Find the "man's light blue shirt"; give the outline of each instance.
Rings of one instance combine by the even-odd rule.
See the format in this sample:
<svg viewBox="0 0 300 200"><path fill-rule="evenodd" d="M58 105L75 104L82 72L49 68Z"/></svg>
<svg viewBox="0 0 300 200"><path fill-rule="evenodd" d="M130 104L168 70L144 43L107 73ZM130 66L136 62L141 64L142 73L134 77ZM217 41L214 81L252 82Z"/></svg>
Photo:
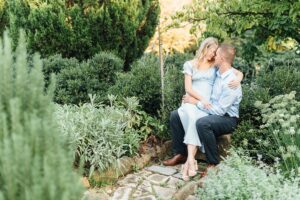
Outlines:
<svg viewBox="0 0 300 200"><path fill-rule="evenodd" d="M231 67L230 69L225 72L221 75L219 69L217 72L217 76L215 82L213 86L213 89L210 101L212 108L208 109L205 109L203 105L200 101L197 103L197 107L205 112L209 114L216 115L224 116L227 113L229 116L234 117L239 117L239 105L241 101L242 97L242 90L240 85L236 89L232 89L228 87L229 82L237 78L232 69Z"/></svg>

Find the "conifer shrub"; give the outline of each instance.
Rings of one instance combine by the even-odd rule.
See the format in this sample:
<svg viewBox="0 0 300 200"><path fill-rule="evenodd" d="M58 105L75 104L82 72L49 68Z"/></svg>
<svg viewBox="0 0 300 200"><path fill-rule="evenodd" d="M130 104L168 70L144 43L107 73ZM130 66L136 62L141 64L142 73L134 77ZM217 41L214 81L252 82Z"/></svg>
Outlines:
<svg viewBox="0 0 300 200"><path fill-rule="evenodd" d="M54 200L61 199L70 200L81 199L83 192L78 175L73 171L70 151L66 146L66 140L59 131L57 123L53 117L54 107L52 102L53 86L50 86L46 93L44 89L44 80L42 70L42 62L38 55L33 56L30 68L24 40L24 34L19 40L19 44L15 52L12 51L11 42L6 31L3 40L0 40L0 103L0 200L24 200L35 199Z"/></svg>
<svg viewBox="0 0 300 200"><path fill-rule="evenodd" d="M77 1L55 0L50 1L38 0L33 1L17 0L3 0L7 5L3 10L7 20L0 23L0 31L8 26L12 32L13 39L17 40L17 33L19 28L23 28L26 32L30 51L39 51L43 58L51 55L58 54L68 58L74 57L82 61L91 57L100 51L113 51L125 61L125 69L128 70L129 63L141 57L155 31L158 22L160 10L158 0L149 0L139 1L135 0L119 1ZM0 20L1 18L1 4L0 6Z"/></svg>

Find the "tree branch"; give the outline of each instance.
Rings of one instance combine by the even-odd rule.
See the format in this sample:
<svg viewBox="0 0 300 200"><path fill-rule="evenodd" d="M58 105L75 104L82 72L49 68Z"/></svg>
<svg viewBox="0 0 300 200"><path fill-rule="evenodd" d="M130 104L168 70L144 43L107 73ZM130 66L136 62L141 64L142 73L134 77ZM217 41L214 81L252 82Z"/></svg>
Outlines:
<svg viewBox="0 0 300 200"><path fill-rule="evenodd" d="M245 12L233 11L226 11L228 12L217 13L217 15L224 15L222 16L226 15L229 16L227 15L243 16L248 16L250 15L255 16L259 15L267 17L270 17L274 14L270 12L253 12L249 11ZM205 21L207 18L207 17L205 18L189 18L188 21L191 22Z"/></svg>

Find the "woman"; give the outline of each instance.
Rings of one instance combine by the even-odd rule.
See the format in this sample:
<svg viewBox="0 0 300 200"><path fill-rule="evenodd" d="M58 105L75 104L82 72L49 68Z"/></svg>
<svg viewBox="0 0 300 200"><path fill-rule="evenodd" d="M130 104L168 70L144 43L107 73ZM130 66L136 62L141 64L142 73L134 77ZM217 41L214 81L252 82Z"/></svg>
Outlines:
<svg viewBox="0 0 300 200"><path fill-rule="evenodd" d="M216 77L216 69L214 66L214 59L216 51L218 48L218 42L216 38L210 37L204 40L201 44L198 50L194 59L190 61L185 62L183 68L183 72L185 75L185 87L186 95L189 95L197 99L203 103L206 108L208 108L211 106L209 102L210 97L212 92L212 88ZM195 105L186 103L182 104L178 111L185 133L184 142L187 146L188 152L188 158L186 162L182 167L182 176L184 180L188 180L190 176L196 176L197 164L195 156L198 146L203 153L204 149L199 138L196 128L196 122L198 119L208 115L208 114L198 109ZM229 87L236 88L240 83L243 78L243 74L239 70L234 69L238 79L233 81L229 83Z"/></svg>

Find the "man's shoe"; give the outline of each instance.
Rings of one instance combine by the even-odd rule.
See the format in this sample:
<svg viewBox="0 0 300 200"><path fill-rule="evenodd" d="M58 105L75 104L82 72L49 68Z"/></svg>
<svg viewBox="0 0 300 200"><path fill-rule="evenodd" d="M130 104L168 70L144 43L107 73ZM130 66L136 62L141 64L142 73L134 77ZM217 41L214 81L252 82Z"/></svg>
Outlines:
<svg viewBox="0 0 300 200"><path fill-rule="evenodd" d="M182 154L178 154L173 157L173 158L163 161L163 164L166 166L176 166L174 165L185 163L187 159L187 156L181 155Z"/></svg>

